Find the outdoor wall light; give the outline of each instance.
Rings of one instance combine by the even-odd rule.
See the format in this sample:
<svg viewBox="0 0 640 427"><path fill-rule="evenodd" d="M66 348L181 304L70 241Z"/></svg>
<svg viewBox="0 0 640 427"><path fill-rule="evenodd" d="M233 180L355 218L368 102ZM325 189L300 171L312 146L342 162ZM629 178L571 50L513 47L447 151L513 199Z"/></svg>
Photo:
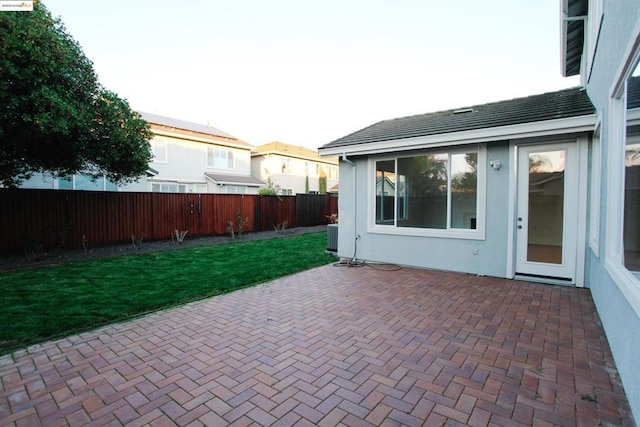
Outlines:
<svg viewBox="0 0 640 427"><path fill-rule="evenodd" d="M491 160L489 164L494 170L498 170L501 168L501 164L500 160Z"/></svg>

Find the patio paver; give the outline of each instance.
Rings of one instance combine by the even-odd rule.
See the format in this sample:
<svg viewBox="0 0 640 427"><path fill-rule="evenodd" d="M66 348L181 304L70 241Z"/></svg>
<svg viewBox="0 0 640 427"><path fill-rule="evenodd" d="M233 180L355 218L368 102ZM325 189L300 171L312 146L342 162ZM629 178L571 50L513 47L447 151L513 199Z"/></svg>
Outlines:
<svg viewBox="0 0 640 427"><path fill-rule="evenodd" d="M0 358L0 425L186 425L190 426L245 425L476 425L634 425L607 341L588 290L408 268L397 271L325 266L254 287L36 346Z"/></svg>

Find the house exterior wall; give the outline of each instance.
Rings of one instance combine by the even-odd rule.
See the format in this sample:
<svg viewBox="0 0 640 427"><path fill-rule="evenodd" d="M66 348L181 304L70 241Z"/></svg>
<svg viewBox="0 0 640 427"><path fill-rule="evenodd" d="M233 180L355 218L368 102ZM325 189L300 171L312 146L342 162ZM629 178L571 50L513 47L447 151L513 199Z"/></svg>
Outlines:
<svg viewBox="0 0 640 427"><path fill-rule="evenodd" d="M233 153L234 165L232 169L214 168L207 163L207 148L216 145L165 136L161 136L166 143L166 161L160 162L155 158L150 163L150 167L158 171L158 175L147 179L142 179L138 182L121 187L119 191L151 191L153 183L178 183L187 185L186 192L200 192L206 188L206 193L226 193L226 186L219 186L205 178L205 173L217 173L246 176L251 174L251 158L250 151L246 150L223 146L218 146ZM258 187L247 187L247 194L256 194Z"/></svg>
<svg viewBox="0 0 640 427"><path fill-rule="evenodd" d="M600 142L602 146L602 171L599 192L601 202L598 212L590 212L591 215L600 214L597 254L592 247L587 247L586 262L587 269L586 277L606 333L635 420L640 420L640 370L638 364L640 349L640 316L627 295L622 291L620 278L614 276L606 264L611 262L609 255L617 241L616 236L608 235L610 222L620 222L620 218L612 217L608 206L611 202L608 190L619 179L622 172L616 166L614 157L619 155L618 148L620 141L616 141L616 118L612 117L611 98L613 87L619 79L625 63L630 59L629 54L632 43L636 40L638 25L640 21L640 3L634 0L605 1L603 19L594 63L586 86L587 92L601 119ZM629 280L628 287L640 287L640 282Z"/></svg>
<svg viewBox="0 0 640 427"><path fill-rule="evenodd" d="M315 161L308 159L303 159L275 154L266 154L252 157L252 172L254 176L258 177L265 182L269 176L273 183L281 188L286 193L289 189L292 195L306 193L306 178L308 175L309 189L310 192L319 192L320 178L319 168L323 168L327 179L327 191L332 187L338 184L338 175L333 176L330 172L328 168L338 166L328 163Z"/></svg>
<svg viewBox="0 0 640 427"><path fill-rule="evenodd" d="M353 166L341 159L340 164L341 185L339 203L340 220L339 227L338 256L345 258L354 257L367 261L391 263L501 277L507 277L507 256L509 197L508 185L511 169L508 140L486 144L486 163L490 160L499 160L502 166L499 170L495 170L486 165L486 200L485 239L477 240L449 237L431 237L390 234L381 234L371 231L370 226L372 212L369 208L373 194L377 190L370 185L372 171L367 157L351 158L355 165L355 184Z"/></svg>
<svg viewBox="0 0 640 427"><path fill-rule="evenodd" d="M228 193L225 185L218 185L205 178L205 173L246 176L251 175L251 152L247 149L241 149L220 145L219 147L233 152L234 168L215 168L207 164L207 147L215 147L215 145L172 137L161 136L166 143L166 161L159 162L154 158L148 165L157 171L159 175L152 177L142 176L135 182L116 187L112 185L105 188L99 185L91 185L77 189L104 191L150 192L154 184L167 185L179 184L184 186L184 192L221 193ZM21 188L47 189L57 189L62 188L59 180L45 174L39 173L22 183ZM257 194L259 187L246 187L246 194Z"/></svg>

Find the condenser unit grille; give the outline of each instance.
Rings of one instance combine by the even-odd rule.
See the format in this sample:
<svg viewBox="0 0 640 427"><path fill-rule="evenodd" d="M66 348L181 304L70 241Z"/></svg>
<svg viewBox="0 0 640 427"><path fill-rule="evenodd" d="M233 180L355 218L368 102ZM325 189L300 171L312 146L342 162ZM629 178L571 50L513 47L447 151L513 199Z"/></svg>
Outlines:
<svg viewBox="0 0 640 427"><path fill-rule="evenodd" d="M329 224L327 227L327 250L333 252L337 252L338 246L338 224Z"/></svg>

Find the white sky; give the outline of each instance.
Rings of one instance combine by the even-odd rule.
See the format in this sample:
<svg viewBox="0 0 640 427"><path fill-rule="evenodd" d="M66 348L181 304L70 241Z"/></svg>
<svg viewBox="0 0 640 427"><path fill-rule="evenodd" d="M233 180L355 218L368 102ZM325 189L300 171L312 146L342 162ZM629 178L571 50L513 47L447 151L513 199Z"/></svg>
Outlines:
<svg viewBox="0 0 640 427"><path fill-rule="evenodd" d="M104 86L128 100L133 109L213 126L256 146L276 140L313 149L381 120L541 93L579 85L579 79L560 77L559 0L320 0L145 0L131 1L41 0L54 16L60 16L70 34L80 43Z"/></svg>

